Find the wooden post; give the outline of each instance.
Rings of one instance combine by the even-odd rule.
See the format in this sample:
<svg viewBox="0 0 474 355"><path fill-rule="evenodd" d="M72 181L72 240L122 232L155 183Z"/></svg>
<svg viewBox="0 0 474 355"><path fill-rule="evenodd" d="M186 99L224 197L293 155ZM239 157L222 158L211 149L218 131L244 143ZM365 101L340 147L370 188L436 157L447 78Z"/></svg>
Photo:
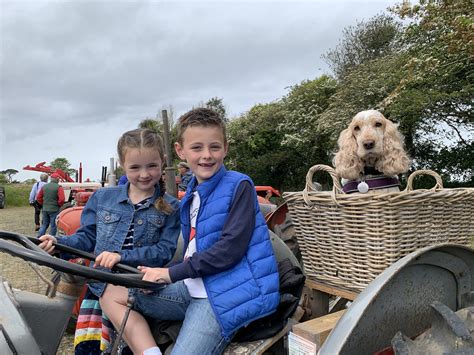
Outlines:
<svg viewBox="0 0 474 355"><path fill-rule="evenodd" d="M175 169L172 165L172 149L170 139L170 131L168 119L167 110L162 110L163 128L163 133L165 154L166 166L165 170L166 182L166 189L167 193L177 198L177 189L175 179Z"/></svg>

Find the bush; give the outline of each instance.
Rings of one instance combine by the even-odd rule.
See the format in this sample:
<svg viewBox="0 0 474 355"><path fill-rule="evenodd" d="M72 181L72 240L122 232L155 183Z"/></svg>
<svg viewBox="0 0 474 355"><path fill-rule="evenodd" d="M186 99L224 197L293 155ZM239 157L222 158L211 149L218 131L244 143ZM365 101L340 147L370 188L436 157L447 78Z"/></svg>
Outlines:
<svg viewBox="0 0 474 355"><path fill-rule="evenodd" d="M29 204L29 196L32 186L28 184L4 184L6 197L5 200L5 208L13 207L28 206Z"/></svg>

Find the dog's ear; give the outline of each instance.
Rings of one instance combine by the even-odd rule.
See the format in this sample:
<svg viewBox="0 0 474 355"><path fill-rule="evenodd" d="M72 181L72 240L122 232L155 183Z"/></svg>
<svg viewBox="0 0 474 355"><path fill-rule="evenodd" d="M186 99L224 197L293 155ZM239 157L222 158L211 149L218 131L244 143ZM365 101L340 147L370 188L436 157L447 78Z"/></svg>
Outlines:
<svg viewBox="0 0 474 355"><path fill-rule="evenodd" d="M381 159L378 160L375 167L379 171L386 175L396 175L407 172L410 166L411 162L404 148L404 140L402 135L398 129L398 125L387 119L383 139L383 153Z"/></svg>
<svg viewBox="0 0 474 355"><path fill-rule="evenodd" d="M339 150L335 155L333 160L333 164L335 168L336 172L340 177L351 180L358 178L363 171L363 163L357 155L357 142L355 138L352 133L352 128L349 127L341 132L339 136L338 142L338 146Z"/></svg>

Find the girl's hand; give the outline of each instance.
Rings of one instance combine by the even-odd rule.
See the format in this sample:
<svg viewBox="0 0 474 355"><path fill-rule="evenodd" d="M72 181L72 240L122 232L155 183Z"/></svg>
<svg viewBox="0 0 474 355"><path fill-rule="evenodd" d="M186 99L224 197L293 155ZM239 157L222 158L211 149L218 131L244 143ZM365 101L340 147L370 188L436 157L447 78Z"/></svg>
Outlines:
<svg viewBox="0 0 474 355"><path fill-rule="evenodd" d="M51 255L55 252L54 251L55 247L54 248L53 242L56 243L57 241L57 239L53 236L46 234L38 238L42 241L38 246L44 250Z"/></svg>
<svg viewBox="0 0 474 355"><path fill-rule="evenodd" d="M96 257L94 265L94 267L99 266L105 267L110 269L121 260L121 258L120 254L114 252L110 252L104 251Z"/></svg>
<svg viewBox="0 0 474 355"><path fill-rule="evenodd" d="M145 281L148 281L162 283L167 283L167 284L171 283L171 278L170 280L169 272L167 268L153 268L142 266L138 266L138 268L144 275L142 279Z"/></svg>

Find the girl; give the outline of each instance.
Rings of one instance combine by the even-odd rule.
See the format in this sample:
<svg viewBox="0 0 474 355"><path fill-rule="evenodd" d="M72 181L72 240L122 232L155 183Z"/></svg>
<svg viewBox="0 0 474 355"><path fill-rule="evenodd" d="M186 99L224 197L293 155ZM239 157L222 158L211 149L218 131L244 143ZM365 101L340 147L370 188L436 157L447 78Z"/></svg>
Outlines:
<svg viewBox="0 0 474 355"><path fill-rule="evenodd" d="M175 252L180 228L178 200L164 193L164 184L161 178L164 158L162 142L161 138L150 129L136 129L125 133L119 140L117 148L120 163L129 181L124 185L104 188L95 192L88 201L81 216L81 226L76 233L70 236L56 238L50 235L44 235L39 238L42 242L39 246L52 255L54 250L53 241L89 252L93 252L97 255L94 267L109 269L119 262L133 266L145 265L162 266L171 260ZM94 322L97 329L97 317L102 315L98 303L108 285L101 283L92 283L82 304L78 319L75 337L75 353L99 353L105 349L109 340L106 333L100 351L98 346L102 335L96 331L87 333L86 329ZM132 314L127 322L134 328L135 321ZM95 340L94 349L91 349L89 340ZM86 341L87 345L77 346L81 341Z"/></svg>

